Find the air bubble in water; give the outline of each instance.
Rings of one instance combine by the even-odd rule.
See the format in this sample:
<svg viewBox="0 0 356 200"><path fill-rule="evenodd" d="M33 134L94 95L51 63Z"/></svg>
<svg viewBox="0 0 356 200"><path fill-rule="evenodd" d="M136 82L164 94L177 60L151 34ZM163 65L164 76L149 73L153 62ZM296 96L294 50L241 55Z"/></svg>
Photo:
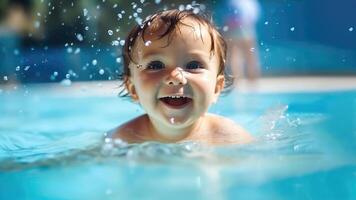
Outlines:
<svg viewBox="0 0 356 200"><path fill-rule="evenodd" d="M114 3L113 8L115 8L119 5L117 4L115 4Z"/></svg>
<svg viewBox="0 0 356 200"><path fill-rule="evenodd" d="M56 71L54 71L53 74L53 76L58 76L58 72Z"/></svg>
<svg viewBox="0 0 356 200"><path fill-rule="evenodd" d="M125 40L120 40L120 45L123 46L124 46L125 42Z"/></svg>
<svg viewBox="0 0 356 200"><path fill-rule="evenodd" d="M116 62L119 63L121 63L121 58L116 58Z"/></svg>
<svg viewBox="0 0 356 200"><path fill-rule="evenodd" d="M92 61L92 65L95 65L93 66L97 65L97 60L95 59L93 60Z"/></svg>
<svg viewBox="0 0 356 200"><path fill-rule="evenodd" d="M291 27L290 30L291 31L293 32L295 29L295 27Z"/></svg>
<svg viewBox="0 0 356 200"><path fill-rule="evenodd" d="M138 8L137 11L137 13L142 13L142 8Z"/></svg>
<svg viewBox="0 0 356 200"><path fill-rule="evenodd" d="M108 35L111 35L109 36L113 35L113 31L112 30L108 30Z"/></svg>
<svg viewBox="0 0 356 200"><path fill-rule="evenodd" d="M173 124L175 123L175 119L174 118L170 118L170 123Z"/></svg>
<svg viewBox="0 0 356 200"><path fill-rule="evenodd" d="M100 75L103 75L105 73L104 69L100 69L99 72Z"/></svg>
<svg viewBox="0 0 356 200"><path fill-rule="evenodd" d="M77 34L76 35L76 36L78 40L79 41L83 41L83 36L79 33Z"/></svg>
<svg viewBox="0 0 356 200"><path fill-rule="evenodd" d="M265 21L264 24L267 25L270 23L267 21Z"/></svg>
<svg viewBox="0 0 356 200"><path fill-rule="evenodd" d="M88 25L87 27L86 25L85 30L88 31L89 29Z"/></svg>
<svg viewBox="0 0 356 200"><path fill-rule="evenodd" d="M6 77L5 75L3 78L4 81L7 81L8 79L7 75Z"/></svg>
<svg viewBox="0 0 356 200"><path fill-rule="evenodd" d="M352 32L354 28L352 27L351 26L348 30L351 32Z"/></svg>
<svg viewBox="0 0 356 200"><path fill-rule="evenodd" d="M158 4L162 1L160 0L155 0L155 3Z"/></svg>
<svg viewBox="0 0 356 200"><path fill-rule="evenodd" d="M20 71L20 66L17 66L16 69L16 71Z"/></svg>
<svg viewBox="0 0 356 200"><path fill-rule="evenodd" d="M142 5L145 1L146 0L140 0L140 1Z"/></svg>

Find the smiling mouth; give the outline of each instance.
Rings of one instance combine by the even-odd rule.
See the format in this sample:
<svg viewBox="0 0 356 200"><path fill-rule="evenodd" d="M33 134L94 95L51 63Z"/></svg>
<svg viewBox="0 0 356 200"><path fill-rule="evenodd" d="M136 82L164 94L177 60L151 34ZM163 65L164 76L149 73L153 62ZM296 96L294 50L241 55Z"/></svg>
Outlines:
<svg viewBox="0 0 356 200"><path fill-rule="evenodd" d="M168 97L163 97L158 99L163 102L166 105L173 108L181 108L189 104L192 100L191 98L183 96L166 96Z"/></svg>

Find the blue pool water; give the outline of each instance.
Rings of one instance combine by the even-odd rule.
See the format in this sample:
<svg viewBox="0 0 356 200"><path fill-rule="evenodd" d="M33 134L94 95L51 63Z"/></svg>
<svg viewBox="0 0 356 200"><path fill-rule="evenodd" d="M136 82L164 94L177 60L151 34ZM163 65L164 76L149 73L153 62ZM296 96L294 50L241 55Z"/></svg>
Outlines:
<svg viewBox="0 0 356 200"><path fill-rule="evenodd" d="M51 88L40 86L20 86L15 90L0 89L0 199L166 199L320 199L356 199L356 91L293 93L243 93L235 92L222 98L210 111L234 119L248 129L257 139L255 143L242 146L210 147L191 142L175 144L161 144L150 142L138 145L130 145L104 138L104 132L143 112L138 105L114 96L93 96L56 92Z"/></svg>

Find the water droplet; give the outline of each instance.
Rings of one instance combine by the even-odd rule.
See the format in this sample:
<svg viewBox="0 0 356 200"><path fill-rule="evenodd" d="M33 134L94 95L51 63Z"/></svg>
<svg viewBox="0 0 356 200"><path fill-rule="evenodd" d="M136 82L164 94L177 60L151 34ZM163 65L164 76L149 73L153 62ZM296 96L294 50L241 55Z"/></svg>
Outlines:
<svg viewBox="0 0 356 200"><path fill-rule="evenodd" d="M77 34L76 35L76 36L78 40L79 41L83 41L83 36L79 33Z"/></svg>
<svg viewBox="0 0 356 200"><path fill-rule="evenodd" d="M137 23L137 24L141 25L143 21L142 18L138 17L136 17L135 20Z"/></svg>
<svg viewBox="0 0 356 200"><path fill-rule="evenodd" d="M37 28L41 27L40 26L40 22L39 21L35 21L34 23L34 27Z"/></svg>
<svg viewBox="0 0 356 200"><path fill-rule="evenodd" d="M20 51L18 49L14 49L14 55L19 55Z"/></svg>
<svg viewBox="0 0 356 200"><path fill-rule="evenodd" d="M115 4L114 3L113 8L115 8L119 5L117 4Z"/></svg>
<svg viewBox="0 0 356 200"><path fill-rule="evenodd" d="M145 46L149 46L152 42L149 40L145 42Z"/></svg>
<svg viewBox="0 0 356 200"><path fill-rule="evenodd" d="M348 30L351 32L354 30L353 26L352 28L351 26Z"/></svg>
<svg viewBox="0 0 356 200"><path fill-rule="evenodd" d="M145 1L146 0L140 0L140 1L142 5Z"/></svg>
<svg viewBox="0 0 356 200"><path fill-rule="evenodd" d="M142 13L142 8L138 8L137 11L137 13Z"/></svg>
<svg viewBox="0 0 356 200"><path fill-rule="evenodd" d="M111 35L109 36L113 35L113 31L112 30L108 30L108 35Z"/></svg>
<svg viewBox="0 0 356 200"><path fill-rule="evenodd" d="M121 58L116 58L116 62L119 63L121 63Z"/></svg>
<svg viewBox="0 0 356 200"><path fill-rule="evenodd" d="M295 29L295 27L291 27L290 30L291 31L293 32Z"/></svg>
<svg viewBox="0 0 356 200"><path fill-rule="evenodd" d="M24 71L26 71L30 68L29 64L28 66L25 66Z"/></svg>
<svg viewBox="0 0 356 200"><path fill-rule="evenodd" d="M113 42L112 40L112 46L119 46L119 41L118 40L114 40Z"/></svg>
<svg viewBox="0 0 356 200"><path fill-rule="evenodd" d="M100 75L103 75L105 73L104 69L100 69L99 72Z"/></svg>
<svg viewBox="0 0 356 200"><path fill-rule="evenodd" d="M60 83L61 85L65 86L69 86L73 83L72 82L70 79L63 79Z"/></svg>
<svg viewBox="0 0 356 200"><path fill-rule="evenodd" d="M267 25L270 23L267 21L265 21L264 24Z"/></svg>
<svg viewBox="0 0 356 200"><path fill-rule="evenodd" d="M200 11L201 10L197 7L196 6L193 10L194 15L195 14L198 14Z"/></svg>
<svg viewBox="0 0 356 200"><path fill-rule="evenodd" d="M67 53L72 53L73 51L72 47L68 47L67 49Z"/></svg>
<svg viewBox="0 0 356 200"><path fill-rule="evenodd" d="M254 52L255 50L256 49L252 47L251 49L250 47L250 52Z"/></svg>
<svg viewBox="0 0 356 200"><path fill-rule="evenodd" d="M181 11L185 10L185 6L181 4L180 6L179 4L179 10Z"/></svg>
<svg viewBox="0 0 356 200"><path fill-rule="evenodd" d="M175 123L175 119L174 118L170 118L170 123L173 124Z"/></svg>
<svg viewBox="0 0 356 200"><path fill-rule="evenodd" d="M92 61L92 65L95 65L93 66L97 65L97 60L95 59L93 60Z"/></svg>
<svg viewBox="0 0 356 200"><path fill-rule="evenodd" d="M226 32L230 29L229 28L228 26L224 26L223 29L224 32Z"/></svg>
<svg viewBox="0 0 356 200"><path fill-rule="evenodd" d="M76 54L80 53L81 49L80 51L80 48L76 48L76 51L75 49L74 54Z"/></svg>
<svg viewBox="0 0 356 200"><path fill-rule="evenodd" d="M125 42L125 40L120 40L120 45L123 46L124 46Z"/></svg>
<svg viewBox="0 0 356 200"><path fill-rule="evenodd" d="M87 16L88 12L88 11L85 7L83 10L83 15L86 16Z"/></svg>

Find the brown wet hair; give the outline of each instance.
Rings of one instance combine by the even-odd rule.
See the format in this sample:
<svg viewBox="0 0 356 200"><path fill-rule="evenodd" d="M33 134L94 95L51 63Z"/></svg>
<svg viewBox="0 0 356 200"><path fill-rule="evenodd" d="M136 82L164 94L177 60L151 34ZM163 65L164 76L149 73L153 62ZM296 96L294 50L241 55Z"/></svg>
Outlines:
<svg viewBox="0 0 356 200"><path fill-rule="evenodd" d="M182 22L185 18L191 19L199 24L199 29L201 29L201 25L206 26L211 39L211 50L210 48L211 55L217 54L219 58L219 70L218 75L224 75L225 81L224 87L225 91L230 91L232 87L234 79L227 71L225 65L227 46L225 41L214 25L213 22L208 20L208 16L201 14L196 14L191 10L185 10L181 11L177 9L170 10L162 11L147 17L145 21L140 25L136 25L129 33L125 40L125 43L122 50L123 58L123 69L118 78L123 81L121 87L121 91L119 92L119 96L124 97L129 96L125 86L131 74L130 72L129 65L131 62L136 63L133 59L133 49L138 38L142 39L145 44L146 41L147 31L159 32L158 36L154 40L159 40L168 35L167 46L168 46L174 36L174 31L181 25L192 27ZM161 31L164 25L163 31Z"/></svg>

